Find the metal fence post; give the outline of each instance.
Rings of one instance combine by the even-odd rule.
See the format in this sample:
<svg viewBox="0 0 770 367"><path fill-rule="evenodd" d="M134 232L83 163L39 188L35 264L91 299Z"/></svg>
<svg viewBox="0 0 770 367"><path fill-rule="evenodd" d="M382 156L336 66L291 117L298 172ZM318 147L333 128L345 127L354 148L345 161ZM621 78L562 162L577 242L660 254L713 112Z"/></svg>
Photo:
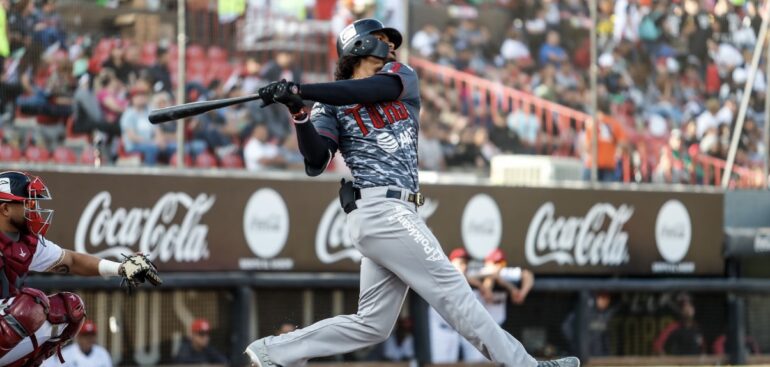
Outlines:
<svg viewBox="0 0 770 367"><path fill-rule="evenodd" d="M247 365L249 362L243 352L248 344L252 342L250 332L250 326L253 320L253 312L254 308L252 304L254 300L253 291L249 286L242 285L233 289L233 294L234 298L232 310L232 318L231 320L232 326L230 358L232 365L236 366Z"/></svg>
<svg viewBox="0 0 770 367"><path fill-rule="evenodd" d="M726 344L730 364L737 365L743 365L747 363L747 352L745 336L746 336L746 326L745 303L743 297L731 292L728 296L728 332Z"/></svg>
<svg viewBox="0 0 770 367"><path fill-rule="evenodd" d="M581 360L582 364L587 364L590 357L589 340L590 336L588 328L589 318L589 312L591 304L591 293L586 290L582 290L579 294L574 327L574 339L576 342L576 349L577 357Z"/></svg>
<svg viewBox="0 0 770 367"><path fill-rule="evenodd" d="M430 364L432 360L430 344L429 307L430 307L426 301L412 290L410 290L409 299L410 315L413 321L413 329L412 331L415 343L415 356L420 365Z"/></svg>

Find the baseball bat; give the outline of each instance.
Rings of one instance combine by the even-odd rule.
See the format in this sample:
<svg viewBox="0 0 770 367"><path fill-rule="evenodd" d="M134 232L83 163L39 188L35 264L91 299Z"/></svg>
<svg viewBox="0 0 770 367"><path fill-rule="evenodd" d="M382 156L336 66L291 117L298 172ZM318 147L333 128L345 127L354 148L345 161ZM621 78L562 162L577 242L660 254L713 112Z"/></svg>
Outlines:
<svg viewBox="0 0 770 367"><path fill-rule="evenodd" d="M215 100L194 102L157 109L150 112L149 121L153 124L157 124L198 115L216 109L256 100L262 98L257 94L246 96Z"/></svg>

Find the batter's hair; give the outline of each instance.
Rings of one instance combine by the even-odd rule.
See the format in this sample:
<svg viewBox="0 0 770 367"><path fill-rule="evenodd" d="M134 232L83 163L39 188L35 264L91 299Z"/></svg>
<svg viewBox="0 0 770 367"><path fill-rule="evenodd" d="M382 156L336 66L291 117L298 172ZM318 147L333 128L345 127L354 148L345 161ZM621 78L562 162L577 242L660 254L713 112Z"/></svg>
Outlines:
<svg viewBox="0 0 770 367"><path fill-rule="evenodd" d="M353 74L355 68L360 62L363 57L359 56L354 56L348 55L344 56L338 60L335 72L335 80L347 80L351 78Z"/></svg>

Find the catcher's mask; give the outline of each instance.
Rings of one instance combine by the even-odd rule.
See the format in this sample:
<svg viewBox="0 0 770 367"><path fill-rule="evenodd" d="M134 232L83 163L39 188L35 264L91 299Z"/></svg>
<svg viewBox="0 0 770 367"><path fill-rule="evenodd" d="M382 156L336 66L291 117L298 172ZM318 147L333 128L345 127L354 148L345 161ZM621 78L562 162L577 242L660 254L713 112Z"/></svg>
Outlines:
<svg viewBox="0 0 770 367"><path fill-rule="evenodd" d="M42 236L44 236L49 228L53 217L53 210L49 209L42 209L39 203L40 200L50 200L51 196L47 187L40 177L31 175L27 173L15 171L8 171L0 173L0 201L11 202L18 202L24 204L24 216L27 229L32 233Z"/></svg>

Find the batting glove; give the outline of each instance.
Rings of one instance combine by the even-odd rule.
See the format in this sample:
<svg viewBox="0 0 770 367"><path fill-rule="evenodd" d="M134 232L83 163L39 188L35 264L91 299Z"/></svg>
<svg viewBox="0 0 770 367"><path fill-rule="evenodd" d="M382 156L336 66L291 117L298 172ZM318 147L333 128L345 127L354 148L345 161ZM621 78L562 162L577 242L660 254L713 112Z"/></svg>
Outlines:
<svg viewBox="0 0 770 367"><path fill-rule="evenodd" d="M286 105L292 114L296 114L301 112L305 106L302 98L300 95L300 89L299 84L298 84L284 80L278 82L273 93L273 100Z"/></svg>

